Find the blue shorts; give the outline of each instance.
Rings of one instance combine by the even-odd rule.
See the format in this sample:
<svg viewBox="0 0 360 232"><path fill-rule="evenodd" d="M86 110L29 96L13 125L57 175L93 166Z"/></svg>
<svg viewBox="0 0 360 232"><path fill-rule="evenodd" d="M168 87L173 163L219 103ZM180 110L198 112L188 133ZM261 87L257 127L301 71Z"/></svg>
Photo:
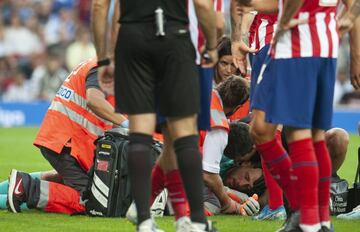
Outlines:
<svg viewBox="0 0 360 232"><path fill-rule="evenodd" d="M279 59L272 59L264 70L261 81L256 86L253 105L254 108L263 110L266 114L266 121L273 124L282 124L286 126L300 128L314 128L326 130L331 128L333 105L333 98L336 67L336 59L330 58L318 58L311 57L307 58ZM265 101L265 109L257 108L258 105L262 106ZM256 102L259 98L260 103Z"/></svg>
<svg viewBox="0 0 360 232"><path fill-rule="evenodd" d="M200 111L198 115L198 126L199 130L209 130L211 129L210 124L210 110L211 98L213 79L214 73L214 69L212 68L203 68L199 66L198 68L200 80L200 95L201 101L200 99L201 106ZM157 124L158 126L166 122L166 118L164 117L159 113L157 113ZM158 127L156 131L159 131Z"/></svg>
<svg viewBox="0 0 360 232"><path fill-rule="evenodd" d="M253 100L256 87L256 83L261 70L261 68L264 62L268 52L270 45L265 45L260 51L254 55L251 56L251 64L252 70L251 74L250 91L250 111L253 107ZM259 100L264 99L264 97L259 96L257 102L257 108L261 110L264 110L264 105L265 103Z"/></svg>

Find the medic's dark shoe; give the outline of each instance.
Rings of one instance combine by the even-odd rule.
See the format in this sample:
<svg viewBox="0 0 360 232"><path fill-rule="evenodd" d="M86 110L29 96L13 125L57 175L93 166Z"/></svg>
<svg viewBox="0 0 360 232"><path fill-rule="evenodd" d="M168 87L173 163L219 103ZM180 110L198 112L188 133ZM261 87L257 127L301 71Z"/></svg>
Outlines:
<svg viewBox="0 0 360 232"><path fill-rule="evenodd" d="M285 223L282 228L276 231L278 232L295 232L299 231L300 232L302 231L299 226L300 220L300 212L298 211L294 211L296 212L291 212L288 216L288 217L285 222Z"/></svg>
<svg viewBox="0 0 360 232"><path fill-rule="evenodd" d="M14 213L16 213L21 212L21 211L20 207L21 203L26 202L27 197L26 194L26 188L29 184L30 177L28 174L20 172L14 169L13 169L10 174L9 180L8 197L8 210Z"/></svg>

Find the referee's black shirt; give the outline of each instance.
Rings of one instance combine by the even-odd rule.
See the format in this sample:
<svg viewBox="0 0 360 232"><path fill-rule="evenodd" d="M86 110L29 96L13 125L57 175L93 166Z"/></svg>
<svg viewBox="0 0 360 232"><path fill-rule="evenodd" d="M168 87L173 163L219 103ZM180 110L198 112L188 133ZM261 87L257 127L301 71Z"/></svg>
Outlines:
<svg viewBox="0 0 360 232"><path fill-rule="evenodd" d="M121 14L119 22L122 24L126 23L130 23L155 22L155 16L154 12L159 6L163 9L166 20L175 21L186 24L188 24L187 7L186 5L188 0L120 0L120 8Z"/></svg>

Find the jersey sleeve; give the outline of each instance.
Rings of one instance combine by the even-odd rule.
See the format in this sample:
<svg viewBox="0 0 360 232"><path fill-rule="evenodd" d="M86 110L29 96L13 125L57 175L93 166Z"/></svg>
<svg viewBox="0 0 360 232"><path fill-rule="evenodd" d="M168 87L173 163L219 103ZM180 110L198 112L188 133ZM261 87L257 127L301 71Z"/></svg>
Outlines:
<svg viewBox="0 0 360 232"><path fill-rule="evenodd" d="M203 170L211 173L215 173L219 174L220 172L220 163L223 153L224 150L227 144L228 136L228 134L226 130L222 129L218 128L220 129L214 129L208 132L207 133L204 141L203 148Z"/></svg>
<svg viewBox="0 0 360 232"><path fill-rule="evenodd" d="M98 80L97 75L97 70L94 68L90 70L87 76L85 86L86 84L86 89L92 88L96 88L100 90L101 90Z"/></svg>
<svg viewBox="0 0 360 232"><path fill-rule="evenodd" d="M224 7L223 0L214 0L214 10L217 12L222 12L223 14L224 10Z"/></svg>

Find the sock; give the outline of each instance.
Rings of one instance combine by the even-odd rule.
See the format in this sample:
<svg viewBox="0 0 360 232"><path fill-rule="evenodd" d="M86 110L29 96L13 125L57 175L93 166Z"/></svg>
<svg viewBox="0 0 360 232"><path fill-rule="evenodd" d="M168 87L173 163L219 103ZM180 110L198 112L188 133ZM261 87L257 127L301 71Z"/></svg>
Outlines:
<svg viewBox="0 0 360 232"><path fill-rule="evenodd" d="M331 161L330 157L325 141L320 141L315 143L314 144L314 148L316 156L319 166L319 184L318 188L319 204L319 211L320 221L323 225L330 221L329 202L330 195L331 173L332 173L331 166Z"/></svg>
<svg viewBox="0 0 360 232"><path fill-rule="evenodd" d="M310 225L305 225L301 224L299 225L302 231L305 232L310 232L319 231L321 228L320 224Z"/></svg>
<svg viewBox="0 0 360 232"><path fill-rule="evenodd" d="M30 173L30 175L32 178L41 180L41 172L34 172Z"/></svg>
<svg viewBox="0 0 360 232"><path fill-rule="evenodd" d="M7 194L0 194L0 209L7 209L6 203L7 201Z"/></svg>
<svg viewBox="0 0 360 232"><path fill-rule="evenodd" d="M256 145L257 149L261 154L262 158L267 166L269 171L277 182L284 192L289 203L289 207L293 210L298 210L298 201L296 197L295 188L295 182L293 176L292 164L290 159L287 153L279 142L276 138L271 141L267 142L263 144Z"/></svg>
<svg viewBox="0 0 360 232"><path fill-rule="evenodd" d="M282 190L278 184L274 179L268 169L263 160L264 159L261 159L263 170L265 182L266 186L268 190L268 205L271 210L274 210L278 208L284 204L283 199L283 194Z"/></svg>
<svg viewBox="0 0 360 232"><path fill-rule="evenodd" d="M8 180L4 180L6 181L2 181L0 184L0 194L7 194L8 192Z"/></svg>
<svg viewBox="0 0 360 232"><path fill-rule="evenodd" d="M294 173L297 177L297 181L296 188L297 197L300 201L300 224L305 225L312 225L319 224L318 192L319 174L317 161L315 155L312 139L308 138L293 142L289 144L289 151L293 164ZM329 201L329 197L325 200Z"/></svg>
<svg viewBox="0 0 360 232"><path fill-rule="evenodd" d="M6 194L8 193L8 189L9 181L7 180L5 180L1 182L0 185L0 194ZM40 179L41 177L41 172L34 172L29 174L34 178Z"/></svg>
<svg viewBox="0 0 360 232"><path fill-rule="evenodd" d="M156 163L153 168L152 170L151 177L151 198L150 203L152 204L156 198L161 192L164 188L165 182L165 175L163 171L160 166Z"/></svg>
<svg viewBox="0 0 360 232"><path fill-rule="evenodd" d="M170 200L173 208L174 210L176 220L177 220L182 217L187 216L188 216L188 204L185 191L180 174L179 170L172 170L166 174L166 180L165 185L168 191Z"/></svg>
<svg viewBox="0 0 360 232"><path fill-rule="evenodd" d="M144 221L150 218L150 202L151 180L151 171L152 167L151 158L151 148L153 140L151 135L149 135L138 133L130 133L129 137L128 156L128 165L129 175L131 186L131 192L133 197L135 201L137 212L137 221L138 225Z"/></svg>
<svg viewBox="0 0 360 232"><path fill-rule="evenodd" d="M191 221L201 223L206 223L206 219L204 213L203 192L204 186L202 174L202 166L200 154L198 146L198 135L190 135L178 139L174 141L174 147L177 158L179 169L184 185L186 193L187 199L188 199L191 211Z"/></svg>
<svg viewBox="0 0 360 232"><path fill-rule="evenodd" d="M0 194L0 209L7 209L7 205L6 204L8 195L7 197L7 194ZM27 210L28 208L26 204L27 203L22 203L20 206L21 210Z"/></svg>

